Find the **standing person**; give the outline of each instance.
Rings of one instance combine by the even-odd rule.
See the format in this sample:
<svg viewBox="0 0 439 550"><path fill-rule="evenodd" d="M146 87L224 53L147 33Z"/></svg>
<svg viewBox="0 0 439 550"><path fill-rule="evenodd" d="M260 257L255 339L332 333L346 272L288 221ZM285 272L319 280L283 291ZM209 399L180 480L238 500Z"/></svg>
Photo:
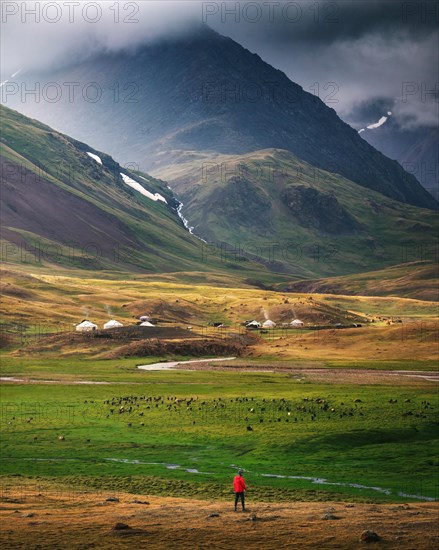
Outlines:
<svg viewBox="0 0 439 550"><path fill-rule="evenodd" d="M243 472L240 468L237 475L234 478L233 482L233 486L235 494L235 500L234 511L237 512L237 505L239 500L241 500L242 507L242 511L246 511L245 506L245 498L244 493L245 495L246 486L245 481L243 477Z"/></svg>

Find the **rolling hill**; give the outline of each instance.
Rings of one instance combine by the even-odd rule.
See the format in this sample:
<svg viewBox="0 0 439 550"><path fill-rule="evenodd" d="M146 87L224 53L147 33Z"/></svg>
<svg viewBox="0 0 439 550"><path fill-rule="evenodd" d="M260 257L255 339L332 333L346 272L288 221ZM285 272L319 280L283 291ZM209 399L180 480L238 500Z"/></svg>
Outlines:
<svg viewBox="0 0 439 550"><path fill-rule="evenodd" d="M61 266L85 269L90 271L107 270L114 272L150 272L201 271L227 272L228 265L212 256L207 260L203 251L204 243L190 234L177 214L178 203L165 183L140 172L134 173L122 167L109 156L5 107L1 107L1 140L0 157L2 168L2 260L6 263L27 264L33 266ZM133 180L144 190L144 194L132 188ZM249 272L260 269L249 262ZM240 266L233 266L238 273Z"/></svg>
<svg viewBox="0 0 439 550"><path fill-rule="evenodd" d="M416 261L393 266L386 269L345 276L314 280L299 281L289 284L280 284L278 288L290 292L305 292L327 294L337 294L371 296L397 296L428 301L439 301L439 292L438 281L439 275L437 261Z"/></svg>
<svg viewBox="0 0 439 550"><path fill-rule="evenodd" d="M184 214L194 227L194 232L223 250L224 255L237 255L260 258L273 265L277 262L279 271L286 264L291 272L297 274L299 267L307 272L307 278L315 271L329 275L357 273L414 260L433 260L436 256L438 221L436 212L402 203L365 188L341 176L317 168L301 160L291 152L280 149L270 149L242 155L225 155L207 156L197 161L192 159L159 171L184 203Z"/></svg>
<svg viewBox="0 0 439 550"><path fill-rule="evenodd" d="M10 263L37 265L56 265L93 271L100 270L159 273L170 272L199 273L224 274L234 283L264 287L294 279L315 278L367 271L401 263L401 255L434 248L438 221L433 212L393 200L337 175L316 169L288 151L273 149L237 156L218 155L179 163L161 171L184 202L184 212L200 239L190 234L177 214L181 206L166 183L142 172L123 168L109 156L3 106L1 110L2 215L3 260Z"/></svg>

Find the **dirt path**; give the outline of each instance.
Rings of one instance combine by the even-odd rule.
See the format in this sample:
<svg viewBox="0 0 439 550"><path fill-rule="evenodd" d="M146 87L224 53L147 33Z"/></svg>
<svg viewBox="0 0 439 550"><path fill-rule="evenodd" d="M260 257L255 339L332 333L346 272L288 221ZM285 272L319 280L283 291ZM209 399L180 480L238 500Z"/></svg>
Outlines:
<svg viewBox="0 0 439 550"><path fill-rule="evenodd" d="M109 494L25 493L10 490L2 494L0 508L2 549L83 549L87 548L112 549L144 548L161 549L259 549L350 549L362 548L366 545L358 540L364 529L374 530L381 538L380 542L371 546L382 548L434 550L439 547L439 503L423 503L384 505L307 502L281 503L275 504L249 503L250 511L234 513L230 503L118 494L119 502L107 502ZM127 525L130 529L112 530L118 521ZM322 519L329 512L337 519Z"/></svg>

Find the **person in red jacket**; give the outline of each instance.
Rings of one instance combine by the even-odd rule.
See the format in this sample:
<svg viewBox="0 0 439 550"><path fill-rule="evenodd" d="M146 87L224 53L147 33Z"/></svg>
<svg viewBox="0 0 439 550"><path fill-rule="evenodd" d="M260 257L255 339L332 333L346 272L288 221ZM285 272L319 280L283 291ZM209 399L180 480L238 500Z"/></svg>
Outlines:
<svg viewBox="0 0 439 550"><path fill-rule="evenodd" d="M243 511L246 511L245 506L245 494L246 486L245 481L243 477L243 471L239 470L237 475L234 478L233 482L233 486L235 494L235 500L234 511L237 512L237 505L239 500L241 500L242 508Z"/></svg>

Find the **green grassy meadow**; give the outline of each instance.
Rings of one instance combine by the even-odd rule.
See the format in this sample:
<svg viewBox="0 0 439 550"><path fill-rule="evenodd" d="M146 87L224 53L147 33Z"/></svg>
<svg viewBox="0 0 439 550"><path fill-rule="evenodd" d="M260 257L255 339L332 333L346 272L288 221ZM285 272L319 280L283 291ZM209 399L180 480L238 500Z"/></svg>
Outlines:
<svg viewBox="0 0 439 550"><path fill-rule="evenodd" d="M437 467L438 463L438 395L433 384L395 386L331 384L313 383L284 373L204 371L138 371L136 364L154 362L155 358L111 361L80 358L11 358L1 371L3 376L26 376L54 381L46 384L2 384L1 428L2 450L1 472L4 483L13 476L108 489L211 498L226 498L230 493L230 483L237 466L245 468L250 498L263 500L328 499L406 500L408 494L438 499ZM102 381L108 384L66 384L74 380Z"/></svg>
<svg viewBox="0 0 439 550"><path fill-rule="evenodd" d="M436 372L435 351L437 347L437 303L403 298L277 293L259 289L202 285L148 279L112 280L6 271L4 275L3 315L10 325L5 326L6 346L2 353L1 376L20 379L0 384L1 478L3 487L29 482L137 493L198 497L209 499L230 498L232 478L238 466L245 469L250 498L260 500L357 500L392 501L439 497L437 475L439 402L436 383L415 376L380 382L380 371L406 370ZM244 319L261 318L264 311L279 324L296 316L320 324L352 321L353 316L368 316L360 329L332 330L320 335L305 329L297 332L277 328L261 335L240 359L222 364L222 370L172 371L141 371L136 366L157 361L194 359L165 352L161 357L104 358L120 347L118 341L65 338L64 331L82 318L84 307L99 325L108 320L105 304L110 304L113 315L129 326L144 311L176 325L205 327L209 336L221 338L207 323L223 319L232 328ZM329 375L313 378L306 375L306 369L321 369ZM405 323L386 326L386 316L402 318ZM263 372L283 368L291 369L284 372Z"/></svg>

